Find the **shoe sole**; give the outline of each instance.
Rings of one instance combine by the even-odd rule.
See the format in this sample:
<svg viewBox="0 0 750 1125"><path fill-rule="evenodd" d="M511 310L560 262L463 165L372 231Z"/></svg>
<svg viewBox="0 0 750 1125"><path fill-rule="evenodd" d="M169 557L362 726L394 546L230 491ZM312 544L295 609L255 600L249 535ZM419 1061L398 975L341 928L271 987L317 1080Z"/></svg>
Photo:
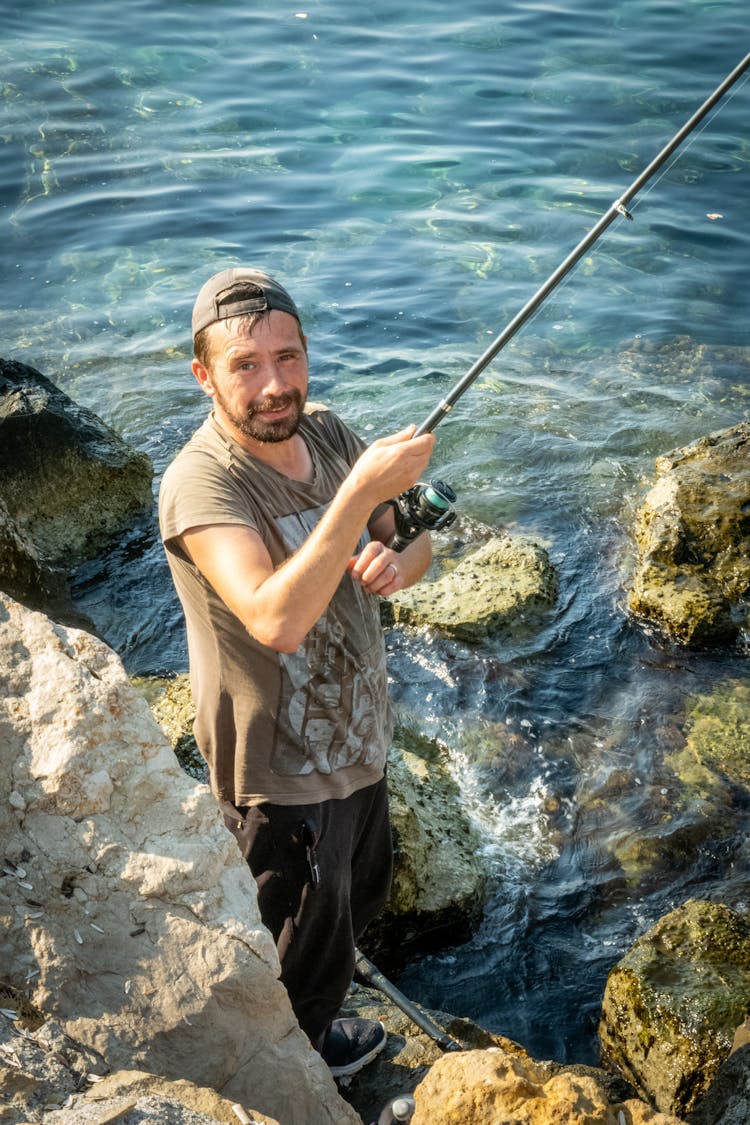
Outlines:
<svg viewBox="0 0 750 1125"><path fill-rule="evenodd" d="M334 1078L349 1077L357 1073L372 1061L385 1047L387 1040L387 1034L385 1028L381 1023L383 1033L381 1041L374 1046L370 1051L356 1060L343 1066L329 1066L330 1072Z"/></svg>

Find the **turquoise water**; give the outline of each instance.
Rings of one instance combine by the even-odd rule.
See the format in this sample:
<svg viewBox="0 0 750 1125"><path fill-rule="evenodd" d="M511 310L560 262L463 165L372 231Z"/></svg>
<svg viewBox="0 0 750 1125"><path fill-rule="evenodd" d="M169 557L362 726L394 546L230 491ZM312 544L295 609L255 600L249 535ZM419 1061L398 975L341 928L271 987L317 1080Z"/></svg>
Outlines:
<svg viewBox="0 0 750 1125"><path fill-rule="evenodd" d="M746 0L493 2L346 5L337 0L262 9L196 0L153 4L47 1L0 14L0 225L5 265L0 278L3 355L32 363L152 457L158 474L203 415L205 404L189 373L189 315L194 293L207 275L229 263L253 262L279 275L298 298L312 345L312 395L331 404L366 437L423 419L566 255L750 48ZM522 643L471 650L420 635L389 634L393 693L403 713L449 743L468 806L483 826L496 888L475 941L410 966L400 983L416 999L480 1019L540 1054L585 1061L595 1058L595 1020L607 970L650 921L688 896L709 895L746 909L749 879L740 848L749 815L738 809L736 838L704 841L683 865L628 885L612 860L613 841L663 831L663 757L690 694L747 672L745 651L695 655L665 650L623 612L630 520L660 453L750 415L750 88L743 84L634 202L634 223L618 220L439 428L435 473L455 485L462 514L544 540L561 574L561 598L544 631ZM183 669L186 655L181 623L154 529L139 529L116 552L78 574L76 597L133 672ZM584 813L591 795L619 769L631 772L629 798L598 823Z"/></svg>

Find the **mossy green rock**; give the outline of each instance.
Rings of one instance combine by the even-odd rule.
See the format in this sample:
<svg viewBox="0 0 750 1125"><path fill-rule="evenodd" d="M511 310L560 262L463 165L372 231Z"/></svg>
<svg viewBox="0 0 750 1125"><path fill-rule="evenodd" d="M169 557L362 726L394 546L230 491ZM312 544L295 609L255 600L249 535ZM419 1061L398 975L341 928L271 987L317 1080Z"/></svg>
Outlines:
<svg viewBox="0 0 750 1125"><path fill-rule="evenodd" d="M495 536L461 561L456 567L433 582L421 582L392 596L390 601L395 622L430 626L458 639L476 643L489 635L504 631L533 627L539 614L555 603L558 589L557 576L544 548L527 537Z"/></svg>
<svg viewBox="0 0 750 1125"><path fill-rule="evenodd" d="M684 1117L706 1092L731 1049L735 1029L745 1018L750 1006L750 921L721 904L692 899L664 917L635 944L610 973L605 991L599 1035L604 1063L617 1070L662 1111Z"/></svg>
<svg viewBox="0 0 750 1125"><path fill-rule="evenodd" d="M207 765L199 750L193 734L195 711L188 673L182 673L169 678L159 677L140 677L133 680L134 686L144 695L154 716L168 739L183 770L196 780L208 783Z"/></svg>
<svg viewBox="0 0 750 1125"><path fill-rule="evenodd" d="M488 863L482 858L482 837L465 812L458 785L448 770L445 752L434 741L404 729L397 729L389 754L388 777L391 819L396 844L392 890L385 912L368 929L362 947L389 967L400 967L408 952L441 947L468 939L478 923L484 903Z"/></svg>
<svg viewBox="0 0 750 1125"><path fill-rule="evenodd" d="M638 557L628 601L631 612L659 627L671 640L687 644L710 644L731 642L748 620L748 595L750 591L750 424L746 422L709 436L656 460L657 479L638 515L635 529Z"/></svg>
<svg viewBox="0 0 750 1125"><path fill-rule="evenodd" d="M149 456L133 449L92 412L74 402L35 368L15 361L0 359L0 490L7 513L22 537L32 543L40 561L50 566L69 566L98 555L116 536L151 517L153 505L152 487L153 469Z"/></svg>
<svg viewBox="0 0 750 1125"><path fill-rule="evenodd" d="M663 802L653 801L648 826L631 832L614 842L613 851L631 885L641 885L694 863L696 855L703 844L736 836L738 829L738 809L750 798L750 680L726 680L712 692L688 698L685 706L684 741L664 757L664 764L674 773L674 781L669 783Z"/></svg>
<svg viewBox="0 0 750 1125"><path fill-rule="evenodd" d="M665 761L689 790L700 800L728 805L733 791L750 795L750 680L735 679L724 682L711 693L694 697L687 705L686 738L684 747L667 756Z"/></svg>

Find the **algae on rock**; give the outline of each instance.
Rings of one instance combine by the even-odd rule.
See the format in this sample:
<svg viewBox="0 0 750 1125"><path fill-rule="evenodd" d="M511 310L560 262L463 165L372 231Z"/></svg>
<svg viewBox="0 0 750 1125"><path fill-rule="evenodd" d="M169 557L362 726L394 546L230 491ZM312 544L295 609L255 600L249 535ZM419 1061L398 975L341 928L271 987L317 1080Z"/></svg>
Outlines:
<svg viewBox="0 0 750 1125"><path fill-rule="evenodd" d="M657 480L645 499L636 521L635 535L639 556L628 599L631 612L655 625L677 643L706 644L731 642L748 622L748 599L750 584L750 423L744 422L735 427L712 434L656 460Z"/></svg>
<svg viewBox="0 0 750 1125"><path fill-rule="evenodd" d="M527 536L495 536L464 558L456 566L433 582L424 581L395 594L389 600L394 620L398 623L432 626L460 640L477 643L487 636L509 630L519 631L537 626L539 617L557 600L558 580L545 549Z"/></svg>
<svg viewBox="0 0 750 1125"><path fill-rule="evenodd" d="M731 1048L735 1029L743 1021L750 1006L750 921L722 904L691 899L661 919L633 945L609 975L604 996L600 1034L603 1058L661 1110L685 1116L707 1091Z"/></svg>

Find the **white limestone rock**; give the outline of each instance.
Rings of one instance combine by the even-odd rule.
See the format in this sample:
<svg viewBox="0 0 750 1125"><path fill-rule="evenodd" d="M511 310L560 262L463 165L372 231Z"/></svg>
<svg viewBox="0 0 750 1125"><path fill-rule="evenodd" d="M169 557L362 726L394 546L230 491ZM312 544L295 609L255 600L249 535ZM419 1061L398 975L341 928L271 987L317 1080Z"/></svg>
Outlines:
<svg viewBox="0 0 750 1125"><path fill-rule="evenodd" d="M0 961L11 984L29 989L32 1001L77 1041L100 1053L103 1070L134 1068L212 1088L287 1125L343 1125L361 1120L339 1096L329 1072L299 1028L278 975L279 967L273 940L259 919L254 882L208 788L185 775L145 703L131 685L117 656L102 642L79 630L62 627L0 594L0 671L5 685L0 697L0 832L4 862L0 877Z"/></svg>

